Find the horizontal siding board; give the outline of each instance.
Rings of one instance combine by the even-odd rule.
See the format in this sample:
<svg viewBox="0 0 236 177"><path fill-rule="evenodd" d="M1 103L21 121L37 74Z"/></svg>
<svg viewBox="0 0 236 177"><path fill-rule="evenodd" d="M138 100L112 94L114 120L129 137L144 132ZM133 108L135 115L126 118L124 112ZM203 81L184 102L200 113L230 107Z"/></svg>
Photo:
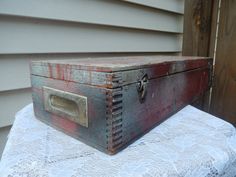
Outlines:
<svg viewBox="0 0 236 177"><path fill-rule="evenodd" d="M42 20L37 20L25 18L18 18L2 16L0 18L0 32L1 36L0 45L0 54L23 53L61 53L90 52L167 52L177 52L181 51L180 39L180 35L174 34L150 31L136 30L108 27L93 25L54 21Z"/></svg>
<svg viewBox="0 0 236 177"><path fill-rule="evenodd" d="M172 12L178 13L180 14L184 14L184 0L125 0L125 1L138 4L146 6L160 9L165 10Z"/></svg>
<svg viewBox="0 0 236 177"><path fill-rule="evenodd" d="M31 102L32 102L31 95L31 89L24 89L20 90L17 90L5 92L0 92L0 109L1 107L0 116L0 127L4 127L12 124L14 120L16 112L23 108L26 105Z"/></svg>
<svg viewBox="0 0 236 177"><path fill-rule="evenodd" d="M98 57L107 57L114 56L114 54L99 54L95 53L97 54L50 54L52 55L46 54L42 54L38 55L34 54L22 55L17 54L15 55L0 55L0 76L4 76L5 77L0 77L0 92L3 91L13 90L17 89L28 88L31 86L30 81L30 72L29 65L31 60L66 60L73 59L77 58L78 59L86 57L93 57L95 61L97 56ZM180 53L161 53L161 55L177 55ZM134 56L134 53L130 54L121 53L119 56L127 56L129 55ZM140 54L135 54L136 55L154 55L149 53L146 54L142 53ZM117 53L116 55L117 57L119 55ZM11 74L6 74L6 73L10 73ZM154 53L157 54L159 53Z"/></svg>
<svg viewBox="0 0 236 177"><path fill-rule="evenodd" d="M58 20L97 24L104 25L124 27L142 29L162 31L181 33L183 32L183 15L180 15L138 5L121 1L101 0L92 1L90 0L50 0L52 1L40 0L35 1L29 0L22 0L18 1L0 0L0 14L20 16L40 18ZM154 4L156 8L157 7L165 8L177 6L182 6L182 3L177 3L173 1L167 0L171 2L169 3L163 1L159 4L157 0ZM147 4L151 4L151 1L147 1Z"/></svg>
<svg viewBox="0 0 236 177"><path fill-rule="evenodd" d="M3 91L15 89L30 87L29 67L29 62L30 60L26 58L24 59L18 56L11 57L4 55L5 56L0 56L0 76L3 76L1 77L0 78L0 91Z"/></svg>

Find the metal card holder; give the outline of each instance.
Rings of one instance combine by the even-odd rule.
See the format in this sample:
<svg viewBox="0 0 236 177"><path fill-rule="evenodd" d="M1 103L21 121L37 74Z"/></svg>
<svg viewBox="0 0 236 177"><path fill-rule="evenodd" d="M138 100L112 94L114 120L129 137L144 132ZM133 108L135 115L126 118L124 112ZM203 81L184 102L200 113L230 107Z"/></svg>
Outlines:
<svg viewBox="0 0 236 177"><path fill-rule="evenodd" d="M81 126L88 127L88 123L87 102L87 97L72 93L44 86L43 89L44 103L44 107L46 111L56 114L64 118L66 118L77 123L81 125Z"/></svg>

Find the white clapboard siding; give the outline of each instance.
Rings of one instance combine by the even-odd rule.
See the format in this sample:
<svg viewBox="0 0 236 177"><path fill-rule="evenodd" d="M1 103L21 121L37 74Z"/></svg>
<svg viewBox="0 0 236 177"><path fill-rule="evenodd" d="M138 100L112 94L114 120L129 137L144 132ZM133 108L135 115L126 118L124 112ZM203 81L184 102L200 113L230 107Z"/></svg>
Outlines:
<svg viewBox="0 0 236 177"><path fill-rule="evenodd" d="M49 0L0 0L0 14L39 18L46 19L69 21L84 23L96 24L114 26L133 28L173 32L182 33L183 29L182 20L182 15L173 14L162 10L149 8L131 3L126 2L117 0ZM170 6L177 5L182 6L182 3L178 3L179 0L177 1L172 0L172 1L176 3L170 3L169 2ZM162 3L154 3L158 7L159 4L164 4L164 0L162 0ZM166 23L160 23L161 21Z"/></svg>
<svg viewBox="0 0 236 177"><path fill-rule="evenodd" d="M15 116L15 113L21 109L26 105L31 102L32 102L31 97L31 89L23 89L21 90L15 90L3 92L0 92L0 127L4 127L12 124Z"/></svg>
<svg viewBox="0 0 236 177"><path fill-rule="evenodd" d="M30 77L29 73L30 69L29 70L30 57L25 55L24 56L14 55L0 55L0 94L1 92L1 91L5 91L9 90L26 88L30 87Z"/></svg>
<svg viewBox="0 0 236 177"><path fill-rule="evenodd" d="M184 14L184 0L124 0L126 1L142 5L155 8L160 9L181 14Z"/></svg>
<svg viewBox="0 0 236 177"><path fill-rule="evenodd" d="M179 41L179 35L177 34L163 32L136 30L124 28L118 28L105 26L86 24L43 20L0 16L0 32L1 36L0 45L0 54L25 53L64 53L87 52L172 52L170 51L181 52L181 47Z"/></svg>
<svg viewBox="0 0 236 177"><path fill-rule="evenodd" d="M133 55L145 55L160 54L177 55L181 53L182 49L183 18L184 0L79 0L0 0L0 109L0 127L11 125L14 119L14 114L25 105L31 102L30 79L29 74L29 60L66 59L72 59L80 57L92 56Z"/></svg>

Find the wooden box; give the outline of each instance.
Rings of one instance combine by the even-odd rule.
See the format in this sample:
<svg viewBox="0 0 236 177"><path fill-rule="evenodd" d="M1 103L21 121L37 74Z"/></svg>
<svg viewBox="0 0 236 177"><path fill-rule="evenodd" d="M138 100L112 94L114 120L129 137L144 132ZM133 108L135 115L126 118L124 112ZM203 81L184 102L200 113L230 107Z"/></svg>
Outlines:
<svg viewBox="0 0 236 177"><path fill-rule="evenodd" d="M162 121L186 105L201 97L209 88L211 83L212 59L200 57L188 57L141 56L137 57L88 58L87 59L71 60L37 61L31 62L31 75L34 109L36 117L42 121L64 132L69 135L86 143L106 153L113 154L120 150Z"/></svg>

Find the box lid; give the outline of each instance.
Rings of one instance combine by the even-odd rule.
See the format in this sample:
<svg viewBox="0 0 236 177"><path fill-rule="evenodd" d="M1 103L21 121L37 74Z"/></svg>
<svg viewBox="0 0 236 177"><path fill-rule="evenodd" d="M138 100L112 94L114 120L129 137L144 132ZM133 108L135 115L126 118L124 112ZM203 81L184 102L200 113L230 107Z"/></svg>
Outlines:
<svg viewBox="0 0 236 177"><path fill-rule="evenodd" d="M68 60L58 60L36 61L32 61L31 66L31 74L41 76L57 79L76 82L86 84L101 86L108 88L112 88L136 82L146 74L150 80L151 79L172 74L209 66L209 62L212 62L212 59L208 57L170 56L134 56L130 57L114 57L92 58L84 58Z"/></svg>

